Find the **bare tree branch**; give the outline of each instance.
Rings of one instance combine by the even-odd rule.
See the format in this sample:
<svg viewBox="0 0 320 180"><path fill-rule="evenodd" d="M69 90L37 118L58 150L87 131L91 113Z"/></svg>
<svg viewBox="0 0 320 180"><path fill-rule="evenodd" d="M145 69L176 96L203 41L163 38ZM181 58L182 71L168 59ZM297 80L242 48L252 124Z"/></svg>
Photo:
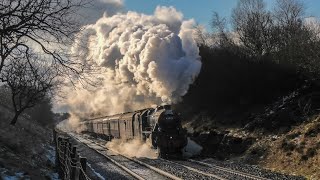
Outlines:
<svg viewBox="0 0 320 180"><path fill-rule="evenodd" d="M6 0L0 2L0 80L8 85L11 90L13 107L16 114L11 123L15 124L19 115L27 108L33 107L36 103L42 100L48 92L52 90L54 87L58 87L64 77L81 80L87 80L83 73L89 71L88 65L77 60L70 52L70 48L76 33L80 32L81 24L76 13L81 8L90 3L90 0Z"/></svg>

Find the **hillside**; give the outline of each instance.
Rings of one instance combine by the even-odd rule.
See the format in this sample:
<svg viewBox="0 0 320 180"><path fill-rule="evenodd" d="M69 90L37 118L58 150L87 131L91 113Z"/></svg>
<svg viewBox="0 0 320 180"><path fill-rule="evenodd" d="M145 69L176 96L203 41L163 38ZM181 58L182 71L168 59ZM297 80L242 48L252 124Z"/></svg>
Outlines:
<svg viewBox="0 0 320 180"><path fill-rule="evenodd" d="M10 119L13 115L12 110L0 104L0 179L25 179L54 179L57 177L54 173L54 148L52 144L51 129L43 127L37 122L31 119L29 115L23 114L15 126L10 126Z"/></svg>
<svg viewBox="0 0 320 180"><path fill-rule="evenodd" d="M284 96L279 97L274 102L267 104L259 110L251 111L253 109L248 109L242 113L238 112L238 117L227 114L212 117L209 113L203 112L198 114L188 121L185 121L185 126L189 131L194 140L203 146L202 157L213 157L217 159L257 165L261 166L265 168L293 175L301 175L311 179L320 179L320 174L318 168L320 161L320 122L319 109L320 105L319 86L316 82L307 82L302 86ZM235 125L235 121L242 122Z"/></svg>
<svg viewBox="0 0 320 180"><path fill-rule="evenodd" d="M265 156L259 163L261 165L269 169L280 171L286 173L299 175L303 175L311 179L320 179L319 167L320 161L320 140L320 125L319 116L308 121L303 123L302 124L291 129L288 133L280 135L277 140L266 142L268 149Z"/></svg>

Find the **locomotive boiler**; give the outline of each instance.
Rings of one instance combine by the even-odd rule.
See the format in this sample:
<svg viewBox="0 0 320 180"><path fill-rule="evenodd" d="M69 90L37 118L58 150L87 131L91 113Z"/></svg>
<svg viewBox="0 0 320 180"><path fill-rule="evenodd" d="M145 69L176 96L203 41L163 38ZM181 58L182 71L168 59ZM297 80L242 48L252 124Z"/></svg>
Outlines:
<svg viewBox="0 0 320 180"><path fill-rule="evenodd" d="M130 140L131 139L137 138L143 141L151 140L152 147L159 150L159 156L164 158L179 157L181 156L182 150L187 144L187 135L186 130L182 128L180 117L171 108L169 104L155 108L150 108L113 115L90 119L81 122L82 131L95 134L96 136L103 137L110 140L114 138Z"/></svg>

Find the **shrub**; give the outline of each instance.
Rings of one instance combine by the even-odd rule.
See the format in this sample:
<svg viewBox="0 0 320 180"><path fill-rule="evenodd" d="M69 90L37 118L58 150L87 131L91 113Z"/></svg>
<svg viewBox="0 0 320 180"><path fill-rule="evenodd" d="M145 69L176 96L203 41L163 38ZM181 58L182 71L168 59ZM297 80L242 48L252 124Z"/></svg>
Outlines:
<svg viewBox="0 0 320 180"><path fill-rule="evenodd" d="M285 140L284 139L281 145L282 148L286 151L293 151L296 147L296 145L295 144L291 142L288 142Z"/></svg>

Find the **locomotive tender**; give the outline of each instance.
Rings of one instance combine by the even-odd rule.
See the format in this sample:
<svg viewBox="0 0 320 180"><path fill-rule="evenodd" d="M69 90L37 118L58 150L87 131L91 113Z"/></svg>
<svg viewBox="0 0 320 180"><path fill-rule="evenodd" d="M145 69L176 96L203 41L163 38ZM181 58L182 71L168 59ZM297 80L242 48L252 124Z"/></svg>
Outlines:
<svg viewBox="0 0 320 180"><path fill-rule="evenodd" d="M158 149L159 153L159 156L165 158L181 156L182 150L187 144L187 135L186 131L182 128L180 119L178 115L173 111L171 109L170 105L165 105L163 106L159 106L156 108L150 108L139 110L133 112L129 112L108 116L90 119L81 122L82 131L92 133L101 137L107 137L109 140L113 138L123 139L127 140L137 138L145 142L147 139L151 140L153 147Z"/></svg>

